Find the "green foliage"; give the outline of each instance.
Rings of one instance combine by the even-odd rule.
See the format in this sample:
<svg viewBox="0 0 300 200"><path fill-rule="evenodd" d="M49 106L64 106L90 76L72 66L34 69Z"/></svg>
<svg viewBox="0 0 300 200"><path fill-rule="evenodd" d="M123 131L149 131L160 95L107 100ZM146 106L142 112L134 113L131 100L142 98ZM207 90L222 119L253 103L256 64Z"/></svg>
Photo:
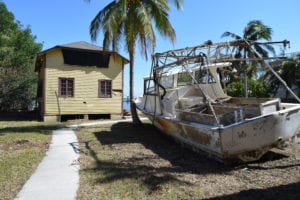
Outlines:
<svg viewBox="0 0 300 200"><path fill-rule="evenodd" d="M282 62L274 63L273 66L274 69L279 75L286 83L290 88L294 85L298 86L300 89L300 54L299 54L297 55L296 55L292 58L290 58ZM282 84L274 75L274 74L268 71L263 77L263 79L267 81L269 86L272 88L272 93L275 95ZM285 99L287 99L289 94L286 90ZM300 96L300 94L297 95Z"/></svg>
<svg viewBox="0 0 300 200"><path fill-rule="evenodd" d="M232 77L234 81L228 87L228 94L234 96L240 97L244 96L244 87L243 81L239 79L246 73L248 78L248 87L247 91L249 97L265 97L269 96L270 91L269 87L264 85L261 81L251 79L255 77L264 70L264 63L259 61L248 61L236 61L232 63L234 68L237 69L237 77ZM265 44L259 44L255 42L266 41L270 41L272 38L272 29L264 24L258 20L249 21L243 31L243 35L241 36L231 32L227 31L223 33L222 37L230 37L236 39L244 39L250 42L254 42L252 48L253 48L263 57L268 57L268 54L271 53L275 54L275 50L271 45ZM239 48L234 58L253 58L257 57L253 52L248 46L240 47Z"/></svg>
<svg viewBox="0 0 300 200"><path fill-rule="evenodd" d="M34 72L34 67L35 55L41 50L42 44L35 42L36 37L32 35L30 27L25 28L17 21L15 21L14 15L8 11L4 3L0 1L0 111L21 110L26 110L36 95L36 75Z"/></svg>
<svg viewBox="0 0 300 200"><path fill-rule="evenodd" d="M264 97L269 97L270 95L271 88L265 85L263 81L251 79L248 78L248 96L251 97L255 97L259 98ZM227 92L229 96L238 97L244 97L244 93L245 87L244 89L244 84L243 80L236 80L238 81L231 82L231 83L227 85Z"/></svg>
<svg viewBox="0 0 300 200"><path fill-rule="evenodd" d="M175 32L168 18L169 17L168 13L170 9L167 0L158 0L160 1L147 0L135 1L121 0L119 1L113 1L107 5L101 10L99 12L92 21L90 25L90 33L92 40L96 40L100 30L103 31L104 38L103 41L103 47L107 49L111 47L113 50L117 51L122 42L129 54L134 54L137 43L141 50L141 54L147 58L148 53L152 54L156 45L155 28L156 28L159 34L174 41L176 37ZM176 4L178 8L180 8L183 0L173 0L172 2Z"/></svg>
<svg viewBox="0 0 300 200"><path fill-rule="evenodd" d="M189 74L188 72L181 72L183 73L179 73L178 76L178 85L187 85L192 83L192 78Z"/></svg>
<svg viewBox="0 0 300 200"><path fill-rule="evenodd" d="M244 39L250 42L253 42L252 48L253 48L263 57L268 57L268 54L271 53L275 54L275 49L271 45L265 44L258 44L254 42L266 41L271 41L272 37L272 29L258 20L253 20L248 22L246 26L243 31L243 35L241 36L237 34L227 31L222 34L222 37L229 37L233 38L237 40L240 39ZM254 77L257 73L257 68L265 65L261 62L255 61L234 61L233 66L238 70L238 74L242 74L246 71L248 77L250 78ZM234 58L252 58L257 57L251 50L248 46L240 47L239 48Z"/></svg>
<svg viewBox="0 0 300 200"><path fill-rule="evenodd" d="M129 53L130 65L129 85L130 91L130 99L134 99L134 84L133 80L134 74L134 61L136 50L136 45L139 45L142 55L147 59L149 53L154 53L156 42L155 28L159 34L175 42L176 36L175 32L169 20L169 14L170 8L168 4L170 1L175 4L177 8L181 8L183 0L138 0L140 1L132 0L114 0L106 5L103 9L99 11L90 24L90 33L92 40L96 40L100 31L102 31L104 36L103 43L103 48L106 49L112 48L114 51L118 51L118 47L122 44ZM140 123L137 114L134 104L132 102L131 107L131 113L133 120L136 124Z"/></svg>

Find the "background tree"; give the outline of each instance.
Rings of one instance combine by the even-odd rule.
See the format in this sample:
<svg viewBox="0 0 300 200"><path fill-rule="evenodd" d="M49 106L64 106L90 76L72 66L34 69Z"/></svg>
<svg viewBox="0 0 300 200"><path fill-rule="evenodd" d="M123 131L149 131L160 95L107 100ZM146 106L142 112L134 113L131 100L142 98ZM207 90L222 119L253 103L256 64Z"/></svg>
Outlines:
<svg viewBox="0 0 300 200"><path fill-rule="evenodd" d="M264 41L271 41L272 29L265 25L259 20L253 20L248 23L245 28L242 37L234 33L227 31L222 34L222 37L231 37L235 39L235 40L244 39L251 42L252 46L257 52L261 54L262 57L268 57L269 52L275 54L275 49L270 45L257 43ZM233 65L237 70L238 77L244 77L245 83L245 96L248 97L247 79L252 78L257 75L257 69L263 67L263 63L260 63L256 61L233 61ZM236 52L235 58L253 58L257 57L253 53L248 46L242 46L237 49L237 54ZM236 79L232 81L237 81Z"/></svg>
<svg viewBox="0 0 300 200"><path fill-rule="evenodd" d="M35 56L41 49L42 45L35 42L36 37L32 35L30 27L23 28L19 21L15 21L14 15L8 11L4 3L0 1L0 111L27 110L36 96L36 88L37 82L36 75L34 71L34 66Z"/></svg>
<svg viewBox="0 0 300 200"><path fill-rule="evenodd" d="M248 97L254 97L258 98L271 96L270 95L271 91L271 87L270 87L263 82L262 80L256 79L257 80L248 78L247 83L248 81L248 88L249 94L248 92ZM240 79L233 82L227 86L227 94L230 96L239 97L243 97L243 92L245 89L245 87L243 81Z"/></svg>
<svg viewBox="0 0 300 200"><path fill-rule="evenodd" d="M274 69L286 83L291 89L293 85L294 86L298 87L299 91L297 95L300 97L300 54L298 54L294 56L293 57L283 61L279 61L271 63ZM263 78L268 84L271 89L272 87L272 94L276 95L279 89L282 85L282 84L272 73L268 72L263 76ZM285 90L285 99L288 99L289 94L287 90Z"/></svg>
<svg viewBox="0 0 300 200"><path fill-rule="evenodd" d="M147 59L148 53L153 54L156 44L156 37L153 25L154 24L158 32L158 33L174 42L176 37L175 32L168 18L168 13L170 10L167 0L115 0L108 4L101 10L99 12L92 21L90 25L90 33L92 40L96 40L100 30L102 30L104 35L103 44L103 48L106 49L112 48L114 51L118 51L119 46L123 42L126 49L129 54L130 64L130 71L129 69L130 77L130 103L132 118L134 123L140 123L137 113L134 101L134 62L136 51L136 45L138 42L142 56ZM181 8L182 4L182 0L173 0L177 7L177 8Z"/></svg>

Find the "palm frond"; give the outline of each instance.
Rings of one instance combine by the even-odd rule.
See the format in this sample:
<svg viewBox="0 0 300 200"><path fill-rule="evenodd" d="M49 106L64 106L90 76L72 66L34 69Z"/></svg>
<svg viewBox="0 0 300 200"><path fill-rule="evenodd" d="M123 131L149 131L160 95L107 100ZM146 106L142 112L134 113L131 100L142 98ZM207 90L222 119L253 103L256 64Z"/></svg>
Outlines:
<svg viewBox="0 0 300 200"><path fill-rule="evenodd" d="M171 1L177 8L178 9L183 9L183 0L173 0Z"/></svg>
<svg viewBox="0 0 300 200"><path fill-rule="evenodd" d="M268 49L266 50L274 55L276 54L276 52L273 46L266 44L262 44L261 46L265 49Z"/></svg>
<svg viewBox="0 0 300 200"><path fill-rule="evenodd" d="M250 40L254 41L261 40L261 39L269 41L271 40L272 30L271 28L265 25L259 20L251 20L247 25L244 30L244 38Z"/></svg>
<svg viewBox="0 0 300 200"><path fill-rule="evenodd" d="M129 52L131 48L135 49L135 43L138 42L142 55L147 58L148 53L153 53L156 45L156 40L153 22L157 31L163 36L170 39L173 43L176 38L175 30L173 28L168 18L169 18L168 12L170 9L168 4L169 0L143 0L139 1L115 0L106 6L95 16L90 25L90 33L92 40L96 40L100 30L104 33L103 47L107 49L111 45L114 50L118 49L121 40L124 39L126 48ZM178 8L182 7L182 0L173 0L169 2L175 3Z"/></svg>
<svg viewBox="0 0 300 200"><path fill-rule="evenodd" d="M103 21L103 32L107 34L109 36L103 40L107 40L107 46L103 46L108 49L111 44L114 51L117 51L120 43L120 39L124 30L124 21L126 14L126 13L123 6L121 6L119 5L123 2L119 1L115 6L115 7L110 10L110 11L105 17Z"/></svg>
<svg viewBox="0 0 300 200"><path fill-rule="evenodd" d="M114 1L110 3L101 10L98 13L91 22L90 25L90 33L92 41L96 41L99 32L103 27L103 21L105 17L107 17L108 14L111 10L116 4L116 2Z"/></svg>
<svg viewBox="0 0 300 200"><path fill-rule="evenodd" d="M262 45L255 44L254 47L255 50L263 57L268 57L268 51L264 49Z"/></svg>
<svg viewBox="0 0 300 200"><path fill-rule="evenodd" d="M227 31L225 32L220 36L223 37L231 37L235 39L241 39L241 36L238 35L234 33Z"/></svg>
<svg viewBox="0 0 300 200"><path fill-rule="evenodd" d="M141 54L146 58L147 61L148 55L147 57L148 52L149 50L151 54L154 53L154 49L156 45L156 40L154 31L152 25L151 21L151 17L148 12L146 5L141 2L140 3L140 4L136 10L137 17L138 37L139 42L141 50Z"/></svg>
<svg viewBox="0 0 300 200"><path fill-rule="evenodd" d="M170 39L173 42L175 42L176 38L176 34L174 29L171 24L168 18L168 12L169 8L165 1L161 0L162 1L144 1L147 3L146 5L149 10L150 11L148 11L156 26L156 28L161 35L165 37Z"/></svg>

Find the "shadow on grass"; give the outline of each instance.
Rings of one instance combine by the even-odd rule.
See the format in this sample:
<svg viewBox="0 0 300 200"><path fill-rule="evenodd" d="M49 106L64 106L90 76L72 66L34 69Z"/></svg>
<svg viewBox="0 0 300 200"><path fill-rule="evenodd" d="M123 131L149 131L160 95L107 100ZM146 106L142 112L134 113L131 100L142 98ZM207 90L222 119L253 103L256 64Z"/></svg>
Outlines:
<svg viewBox="0 0 300 200"><path fill-rule="evenodd" d="M119 159L115 161L105 161L100 159L101 153L97 154L92 147L89 147L89 143L85 143L85 150L88 151L90 156L92 156L96 163L96 167L89 169L83 169L83 171L94 172L102 174L101 178L96 178L96 183L108 183L124 179L135 179L141 181L148 189L150 193L160 190L161 185L169 183L189 185L192 184L188 181L183 180L174 175L178 173L193 173L197 174L218 173L223 173L229 170L230 168L214 160L208 158L204 155L194 152L191 150L183 147L169 138L165 136L150 124L145 124L142 126L136 126L131 123L119 123L112 126L110 131L93 132L93 133L101 145L126 144L132 144L136 143L141 144L147 149L152 151L155 155L143 155L140 157L132 157L125 160ZM152 165L152 161L157 163L157 159L163 159L168 161L172 164L166 166L158 165Z"/></svg>
<svg viewBox="0 0 300 200"><path fill-rule="evenodd" d="M126 143L138 143L142 144L145 148L149 149L162 158L172 163L172 165L182 169L182 170L198 174L215 173L222 173L222 172L242 167L249 164L258 164L263 163L269 161L278 160L289 157L288 156L274 152L269 151L260 159L256 161L247 164L233 165L225 165L209 157L208 153L202 152L196 152L192 150L181 145L173 140L173 138L167 136L150 124L144 124L141 126L136 126L131 123L117 123L111 127L111 131L107 131L95 132L94 134L100 143L104 145L108 145Z"/></svg>
<svg viewBox="0 0 300 200"><path fill-rule="evenodd" d="M13 126L2 128L0 128L0 136L2 136L7 133L11 134L16 133L21 133L34 132L42 134L51 134L51 131L56 129L61 128L64 126L59 124L55 125L40 125L18 126L16 123L16 125L12 127Z"/></svg>
<svg viewBox="0 0 300 200"><path fill-rule="evenodd" d="M228 170L231 168L221 163L207 157L207 154L203 153L195 152L188 148L184 147L156 129L153 125L149 124L144 124L141 126L136 126L131 123L119 123L112 126L110 131L94 132L96 137L102 145L109 145L121 143L137 143L142 144L145 148L150 150L163 159L169 161L172 165L172 169L168 169L172 172L187 172L199 174L214 173L220 173Z"/></svg>
<svg viewBox="0 0 300 200"><path fill-rule="evenodd" d="M300 182L296 182L298 183L289 183L291 184L277 186L264 189L256 189L244 190L233 194L216 197L205 199L206 200L234 200L232 199L246 200L257 199L272 200L276 199L277 200L294 200L299 199L300 195L299 189L300 187Z"/></svg>
<svg viewBox="0 0 300 200"><path fill-rule="evenodd" d="M199 175L216 174L231 174L233 170L239 170L246 167L250 170L267 170L275 168L285 168L294 167L294 165L283 166L263 167L260 164L268 161L281 159L287 157L273 152L269 152L258 161L247 164L231 166L225 165L207 156L207 154L195 152L182 146L159 131L152 124L145 124L141 126L136 126L131 123L118 123L113 125L109 131L101 131L93 133L102 146L112 147L116 144L142 144L146 149L153 152L154 156L147 154L143 154L142 149L140 156L133 156L125 159L119 158L108 161L101 159L101 153L94 149L87 141L84 147L90 156L92 156L96 163L96 167L81 170L96 174L94 177L95 184L108 183L125 179L133 179L141 181L148 189L150 194L155 191L160 190L161 186L167 183L171 183L189 185L193 184L188 180L184 179L178 174L195 174ZM300 185L298 183L285 186L281 186L264 190L257 189L244 191L231 195L213 198L211 199L238 199L241 195L245 200L247 196L256 192L262 192L264 197L269 194L273 194L278 189L284 191L282 192L291 190L295 194L294 188ZM152 162L160 162L159 159L167 160L171 165L153 165ZM142 161L147 159L147 163ZM286 194L281 194L282 198ZM126 149L121 150L126 152ZM99 172L100 176L97 175Z"/></svg>

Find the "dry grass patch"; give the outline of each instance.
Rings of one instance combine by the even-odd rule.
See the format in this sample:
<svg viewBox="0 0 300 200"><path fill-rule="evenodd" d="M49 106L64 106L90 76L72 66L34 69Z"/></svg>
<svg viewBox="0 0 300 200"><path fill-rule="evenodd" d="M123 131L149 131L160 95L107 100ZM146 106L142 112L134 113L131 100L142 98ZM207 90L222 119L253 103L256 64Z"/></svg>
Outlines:
<svg viewBox="0 0 300 200"><path fill-rule="evenodd" d="M40 122L33 122L25 121L27 122L11 121L10 122L4 121L0 121L0 199L13 199L17 194L23 185L34 171L42 159L48 147L51 140L51 136L50 132L61 125L55 124L47 124Z"/></svg>
<svg viewBox="0 0 300 200"><path fill-rule="evenodd" d="M163 135L150 124L137 127L130 123L119 123L108 127L108 125L90 128L82 128L77 131L78 138L81 145L80 169L80 188L78 192L78 199L197 199L294 199L299 195L300 177L300 146L284 151L271 151L261 161L237 166L226 166L209 158L204 154L196 153L179 145Z"/></svg>

